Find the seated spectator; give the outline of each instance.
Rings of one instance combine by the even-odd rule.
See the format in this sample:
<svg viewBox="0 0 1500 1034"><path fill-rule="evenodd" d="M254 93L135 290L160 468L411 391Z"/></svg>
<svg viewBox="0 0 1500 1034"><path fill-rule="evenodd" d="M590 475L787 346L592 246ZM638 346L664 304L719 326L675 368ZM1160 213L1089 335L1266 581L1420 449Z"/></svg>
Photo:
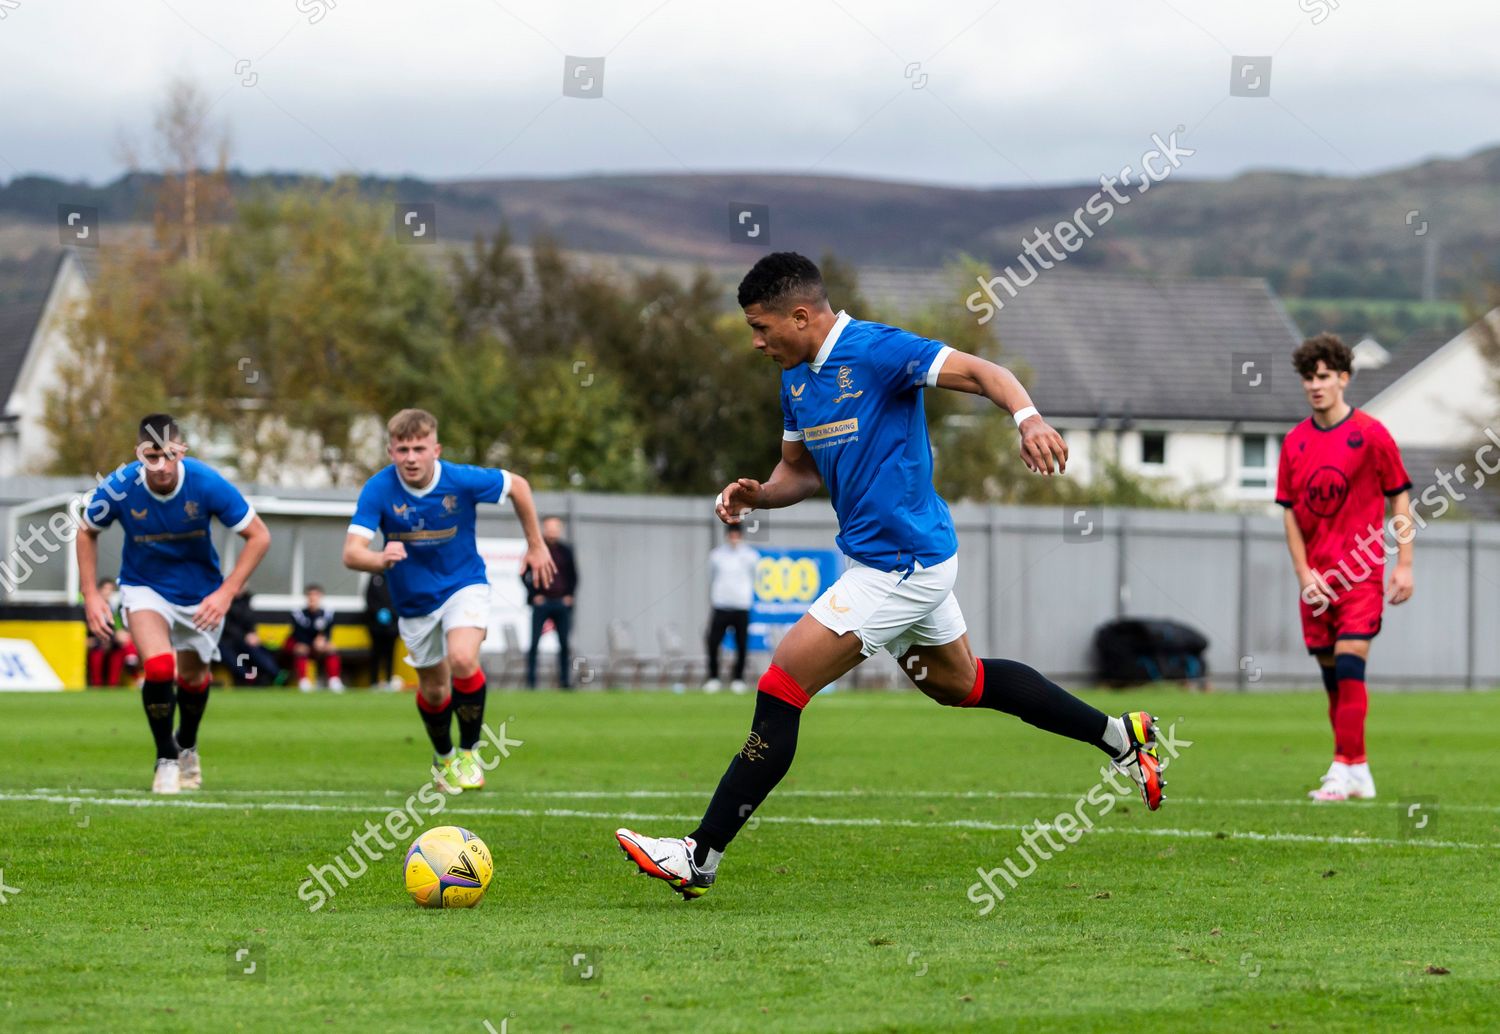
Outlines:
<svg viewBox="0 0 1500 1034"><path fill-rule="evenodd" d="M121 611L117 583L111 578L101 578L96 585L109 604L114 617L114 631L111 640L101 641L91 633L88 637L87 667L89 686L121 686L125 669L129 668L133 682L139 667L139 657Z"/></svg>
<svg viewBox="0 0 1500 1034"><path fill-rule="evenodd" d="M331 644L331 632L335 619L333 612L323 606L324 593L320 585L309 585L306 589L306 605L304 609L292 612L292 630L288 643L283 647L291 653L299 690L310 693L315 687L308 675L310 661L316 661L331 692L343 692L340 656Z"/></svg>
<svg viewBox="0 0 1500 1034"><path fill-rule="evenodd" d="M283 676L274 654L266 646L258 634L252 608L251 593L247 589L235 597L226 613L220 644L220 657L229 670L234 684L241 686L271 686L279 683Z"/></svg>

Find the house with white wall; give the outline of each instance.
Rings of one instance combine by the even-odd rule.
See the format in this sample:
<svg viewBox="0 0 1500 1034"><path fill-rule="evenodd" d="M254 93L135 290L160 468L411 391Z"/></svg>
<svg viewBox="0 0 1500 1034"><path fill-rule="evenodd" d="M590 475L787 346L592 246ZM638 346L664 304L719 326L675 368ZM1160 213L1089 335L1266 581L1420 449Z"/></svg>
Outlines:
<svg viewBox="0 0 1500 1034"><path fill-rule="evenodd" d="M68 339L66 324L69 314L88 298L89 273L84 260L72 249L43 249L24 261L8 263L0 288L0 477L42 472L52 455L51 443L42 422L48 393L56 386L60 364L67 361Z"/></svg>
<svg viewBox="0 0 1500 1034"><path fill-rule="evenodd" d="M1308 412L1290 357L1302 336L1265 281L1251 278L1156 278L1058 269L1046 272L1001 305L987 323L999 343L998 359L1023 371L1037 407L1069 442L1069 475L1088 481L1109 461L1178 489L1194 491L1221 503L1272 507L1281 436ZM861 287L878 303L906 312L935 304L964 306L952 273L861 271Z"/></svg>
<svg viewBox="0 0 1500 1034"><path fill-rule="evenodd" d="M1483 349L1484 340L1500 341L1500 307L1454 336L1419 335L1402 344L1387 363L1355 376L1359 405L1386 425L1398 443L1410 448L1451 449L1477 439L1485 426L1493 426L1500 415L1500 395L1495 388L1500 371L1486 359Z"/></svg>
<svg viewBox="0 0 1500 1034"><path fill-rule="evenodd" d="M1389 361L1371 368L1357 370L1350 394L1353 401L1385 424L1401 448L1406 468L1412 479L1414 500L1447 498L1455 508L1475 518L1500 520L1500 444L1500 390L1500 369L1485 356L1486 346L1500 343L1500 307L1455 335L1418 333L1391 350ZM1443 512L1431 504L1418 510L1431 514Z"/></svg>

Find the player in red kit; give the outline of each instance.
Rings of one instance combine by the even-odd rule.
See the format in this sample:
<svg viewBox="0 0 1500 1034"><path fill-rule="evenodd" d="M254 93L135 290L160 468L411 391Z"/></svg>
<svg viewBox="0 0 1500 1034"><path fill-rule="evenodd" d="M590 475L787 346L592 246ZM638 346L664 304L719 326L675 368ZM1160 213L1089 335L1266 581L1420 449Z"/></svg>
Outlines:
<svg viewBox="0 0 1500 1034"><path fill-rule="evenodd" d="M1311 797L1324 802L1377 796L1366 757L1364 730L1367 711L1365 668L1371 640L1380 632L1384 602L1403 604L1413 592L1411 535L1397 535L1397 562L1386 579L1386 502L1390 501L1396 522L1410 530L1410 482L1394 439L1380 422L1345 402L1344 393L1352 372L1352 351L1337 335L1325 333L1305 341L1292 356L1313 413L1286 436L1281 449L1276 499L1285 509L1285 533L1301 592L1301 619L1306 647L1319 660L1334 736L1334 760Z"/></svg>

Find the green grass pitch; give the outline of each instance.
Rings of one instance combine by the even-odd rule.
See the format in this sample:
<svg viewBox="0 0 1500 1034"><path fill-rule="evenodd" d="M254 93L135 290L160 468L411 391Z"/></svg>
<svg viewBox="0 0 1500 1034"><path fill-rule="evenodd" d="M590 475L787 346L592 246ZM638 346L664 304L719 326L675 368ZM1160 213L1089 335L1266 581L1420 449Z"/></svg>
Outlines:
<svg viewBox="0 0 1500 1034"><path fill-rule="evenodd" d="M473 911L420 911L402 890L402 843L315 912L298 892L309 870L350 849L352 832L398 806L426 780L426 744L410 695L217 692L201 735L207 789L167 801L150 798L148 733L134 693L0 695L0 1028L9 1031L778 1031L1119 1030L1326 1031L1493 1029L1500 1002L1496 891L1500 862L1500 796L1494 763L1500 696L1489 694L1374 695L1369 733L1379 801L1315 806L1303 796L1326 765L1330 739L1321 694L1196 695L1162 688L1125 695L1088 694L1110 712L1147 705L1188 745L1168 770L1168 803L1154 815L1132 796L1012 889L983 917L968 889L1022 845L1021 826L1065 812L1099 780L1096 753L996 714L940 709L915 694L835 694L810 705L792 774L726 854L715 889L693 904L634 872L611 836L616 825L676 836L688 832L749 724L750 698L659 693L490 694L489 723L517 741L484 792L457 797L432 824L466 825L493 849L497 871L484 902Z"/></svg>

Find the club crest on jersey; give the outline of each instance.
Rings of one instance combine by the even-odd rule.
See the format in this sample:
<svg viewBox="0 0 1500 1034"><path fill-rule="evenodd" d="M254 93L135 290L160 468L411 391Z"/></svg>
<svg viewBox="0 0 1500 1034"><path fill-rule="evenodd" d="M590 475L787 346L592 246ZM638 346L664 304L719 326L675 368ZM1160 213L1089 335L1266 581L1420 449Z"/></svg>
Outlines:
<svg viewBox="0 0 1500 1034"><path fill-rule="evenodd" d="M845 399L858 398L863 394L862 389L858 391L853 391L852 369L847 366L841 366L838 371L837 383L842 392L832 400L835 404Z"/></svg>
<svg viewBox="0 0 1500 1034"><path fill-rule="evenodd" d="M189 519L196 519L200 517L201 513L199 505L196 501L189 500L184 503L185 516Z"/></svg>
<svg viewBox="0 0 1500 1034"><path fill-rule="evenodd" d="M148 511L144 509L138 511L133 508L130 508L130 512L132 517L137 520L142 520L146 519Z"/></svg>
<svg viewBox="0 0 1500 1034"><path fill-rule="evenodd" d="M1347 443L1350 448L1360 448L1364 443L1363 433L1357 428L1351 430L1347 438Z"/></svg>
<svg viewBox="0 0 1500 1034"><path fill-rule="evenodd" d="M458 508L458 501L456 495L449 494L443 497L442 503L445 513L451 514L456 512Z"/></svg>

